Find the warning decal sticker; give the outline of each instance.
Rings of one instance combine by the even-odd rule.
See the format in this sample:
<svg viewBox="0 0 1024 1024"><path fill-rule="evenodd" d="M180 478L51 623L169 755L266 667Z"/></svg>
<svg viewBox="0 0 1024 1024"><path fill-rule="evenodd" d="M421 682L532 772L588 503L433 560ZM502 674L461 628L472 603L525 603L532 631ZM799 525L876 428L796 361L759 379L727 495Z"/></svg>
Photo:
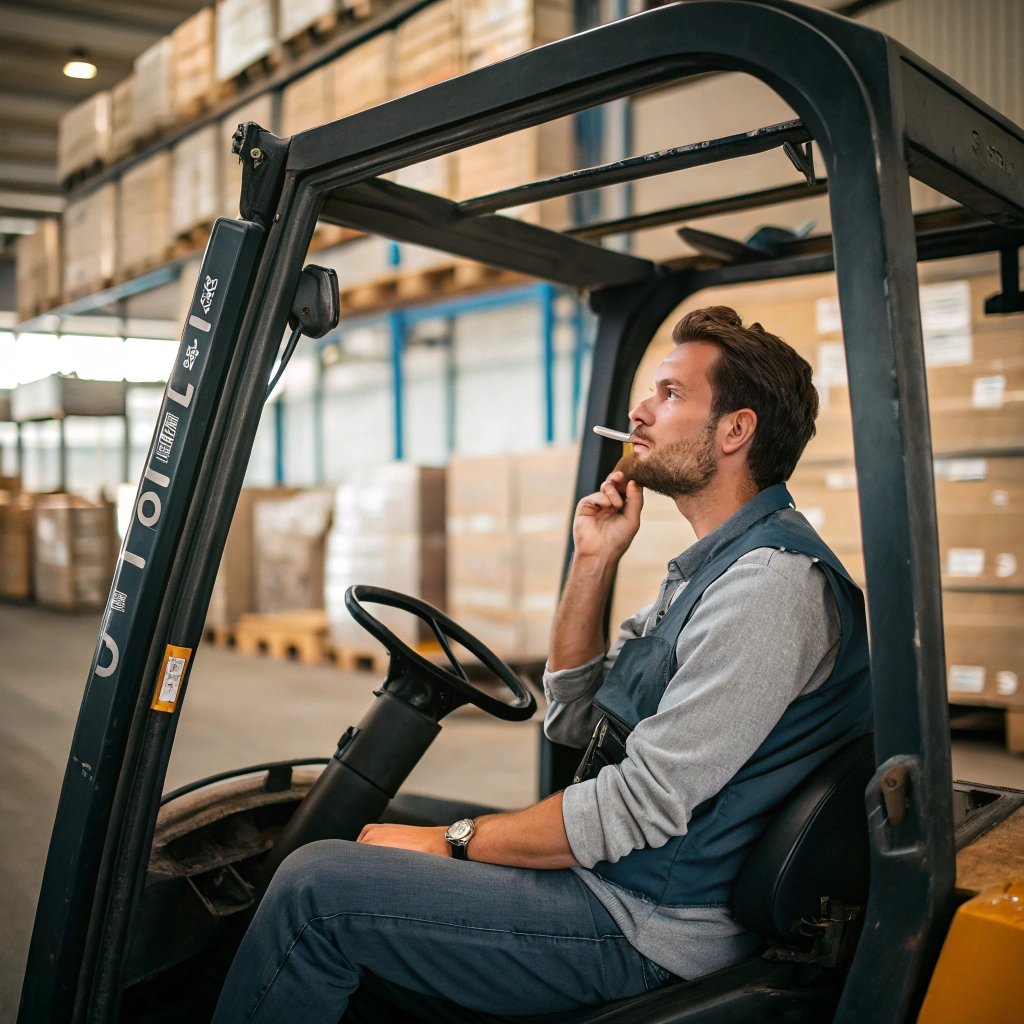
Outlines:
<svg viewBox="0 0 1024 1024"><path fill-rule="evenodd" d="M188 663L193 649L168 645L158 677L157 685L151 708L157 711L173 713L177 704Z"/></svg>

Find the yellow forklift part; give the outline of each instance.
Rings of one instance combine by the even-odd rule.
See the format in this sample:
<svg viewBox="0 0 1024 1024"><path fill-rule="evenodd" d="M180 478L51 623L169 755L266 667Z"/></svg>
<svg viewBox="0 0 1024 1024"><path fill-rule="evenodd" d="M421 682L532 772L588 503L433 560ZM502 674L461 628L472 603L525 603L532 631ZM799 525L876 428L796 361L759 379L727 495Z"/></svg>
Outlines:
<svg viewBox="0 0 1024 1024"><path fill-rule="evenodd" d="M1020 973L1024 958L1024 882L1016 882L982 893L962 905L957 911L945 941L918 1020L919 1024L1012 1024L1024 1021L1024 1000L1021 996Z"/></svg>

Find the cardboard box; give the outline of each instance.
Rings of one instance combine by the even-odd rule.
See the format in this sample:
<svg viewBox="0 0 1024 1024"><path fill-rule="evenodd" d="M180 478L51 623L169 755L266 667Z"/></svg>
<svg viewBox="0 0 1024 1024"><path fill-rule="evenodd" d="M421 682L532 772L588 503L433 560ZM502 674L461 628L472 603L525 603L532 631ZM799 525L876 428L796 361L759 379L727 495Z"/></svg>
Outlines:
<svg viewBox="0 0 1024 1024"><path fill-rule="evenodd" d="M69 300L101 289L111 283L117 267L117 185L109 182L80 199L69 201L63 216L63 295Z"/></svg>
<svg viewBox="0 0 1024 1024"><path fill-rule="evenodd" d="M77 171L90 168L95 164L107 164L111 157L111 94L105 90L95 94L61 116L58 126L58 143L57 170L58 178L62 181Z"/></svg>
<svg viewBox="0 0 1024 1024"><path fill-rule="evenodd" d="M172 54L172 108L178 120L192 119L208 104L217 82L215 72L215 18L213 6L201 10L180 24L171 34Z"/></svg>
<svg viewBox="0 0 1024 1024"><path fill-rule="evenodd" d="M255 591L257 612L268 613L324 607L324 575L326 539L331 520L333 492L325 490L309 490L280 501L256 501L253 507L253 521L255 552Z"/></svg>
<svg viewBox="0 0 1024 1024"><path fill-rule="evenodd" d="M385 102L395 96L394 73L394 56L395 34L392 30L378 34L339 56L331 65L331 94L327 120L338 119Z"/></svg>
<svg viewBox="0 0 1024 1024"><path fill-rule="evenodd" d="M315 69L288 84L282 91L281 131L285 135L293 135L332 120L331 105L334 93L333 82L333 65L329 64Z"/></svg>
<svg viewBox="0 0 1024 1024"><path fill-rule="evenodd" d="M401 23L396 30L394 67L396 95L403 95L424 88L460 74L464 69L460 7L452 0L438 0Z"/></svg>
<svg viewBox="0 0 1024 1024"><path fill-rule="evenodd" d="M0 597L19 600L30 600L33 595L33 516L34 496L30 494L15 493L0 489Z"/></svg>
<svg viewBox="0 0 1024 1024"><path fill-rule="evenodd" d="M334 522L336 527L354 535L369 533L406 534L443 534L445 529L446 492L447 476L443 468L416 466L410 463L393 462L351 469L335 491L334 506Z"/></svg>
<svg viewBox="0 0 1024 1024"><path fill-rule="evenodd" d="M256 503L285 500L298 492L295 488L246 488L241 491L224 548L207 615L206 623L209 628L231 628L242 615L252 612L257 608L254 583L256 551L254 532L253 509Z"/></svg>
<svg viewBox="0 0 1024 1024"><path fill-rule="evenodd" d="M103 607L108 595L116 554L113 507L108 503L94 504L70 494L37 496L34 512L34 575L36 599L40 605L70 609Z"/></svg>
<svg viewBox="0 0 1024 1024"><path fill-rule="evenodd" d="M275 0L218 0L216 7L216 76L219 81L229 81L272 52L277 42Z"/></svg>
<svg viewBox="0 0 1024 1024"><path fill-rule="evenodd" d="M218 147L228 145L218 124L212 124L187 135L172 148L171 235L176 236L186 235L198 228L210 226L223 208L220 174L222 163Z"/></svg>
<svg viewBox="0 0 1024 1024"><path fill-rule="evenodd" d="M126 386L124 381L101 381L85 380L74 376L53 375L21 385L12 392L12 417L17 421L63 418L67 416L123 416L126 409Z"/></svg>
<svg viewBox="0 0 1024 1024"><path fill-rule="evenodd" d="M279 0L277 9L278 19L278 36L283 41L290 40L323 19L335 17L345 5L336 0Z"/></svg>
<svg viewBox="0 0 1024 1024"><path fill-rule="evenodd" d="M137 129L134 112L135 75L130 75L111 88L111 159L117 161L131 153L137 136Z"/></svg>
<svg viewBox="0 0 1024 1024"><path fill-rule="evenodd" d="M173 124L175 118L173 103L173 46L171 36L160 39L141 53L134 61L134 86L132 96L132 118L136 137L147 138Z"/></svg>
<svg viewBox="0 0 1024 1024"><path fill-rule="evenodd" d="M129 276L143 272L166 262L170 255L169 248L173 240L171 229L171 186L172 170L171 153L164 150L135 165L125 172L120 180L118 215L118 269L121 274Z"/></svg>
<svg viewBox="0 0 1024 1024"><path fill-rule="evenodd" d="M947 592L943 596L948 691L951 702L1004 706L1017 709L1024 708L1024 634L1020 626L1024 618L1024 593Z"/></svg>
<svg viewBox="0 0 1024 1024"><path fill-rule="evenodd" d="M447 526L449 534L511 532L513 523L516 461L512 455L482 456L452 456L448 471L448 503Z"/></svg>
<svg viewBox="0 0 1024 1024"><path fill-rule="evenodd" d="M53 217L39 219L34 234L21 236L17 241L16 286L16 301L19 320L26 320L59 304L61 292L60 219Z"/></svg>
<svg viewBox="0 0 1024 1024"><path fill-rule="evenodd" d="M511 0L463 0L464 45L468 70L492 64L529 49L570 35L574 29L572 5L561 0Z"/></svg>

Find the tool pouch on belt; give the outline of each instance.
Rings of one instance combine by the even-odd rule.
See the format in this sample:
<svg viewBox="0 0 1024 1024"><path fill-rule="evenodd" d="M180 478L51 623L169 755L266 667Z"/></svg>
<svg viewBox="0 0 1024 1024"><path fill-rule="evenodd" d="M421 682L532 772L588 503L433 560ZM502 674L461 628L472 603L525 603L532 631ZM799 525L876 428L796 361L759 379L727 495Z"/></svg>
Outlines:
<svg viewBox="0 0 1024 1024"><path fill-rule="evenodd" d="M617 722L606 714L599 721L573 779L573 783L578 783L595 777L604 766L621 763L626 755L626 743L630 730L622 723Z"/></svg>

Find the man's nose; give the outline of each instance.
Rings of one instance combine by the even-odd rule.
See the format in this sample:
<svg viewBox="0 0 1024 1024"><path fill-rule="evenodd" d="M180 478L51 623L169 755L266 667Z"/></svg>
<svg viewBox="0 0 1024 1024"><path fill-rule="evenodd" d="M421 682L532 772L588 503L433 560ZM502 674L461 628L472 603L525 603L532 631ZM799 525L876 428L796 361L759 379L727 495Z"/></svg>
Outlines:
<svg viewBox="0 0 1024 1024"><path fill-rule="evenodd" d="M641 422L649 425L652 420L646 405L646 398L631 409L628 415L631 422Z"/></svg>

